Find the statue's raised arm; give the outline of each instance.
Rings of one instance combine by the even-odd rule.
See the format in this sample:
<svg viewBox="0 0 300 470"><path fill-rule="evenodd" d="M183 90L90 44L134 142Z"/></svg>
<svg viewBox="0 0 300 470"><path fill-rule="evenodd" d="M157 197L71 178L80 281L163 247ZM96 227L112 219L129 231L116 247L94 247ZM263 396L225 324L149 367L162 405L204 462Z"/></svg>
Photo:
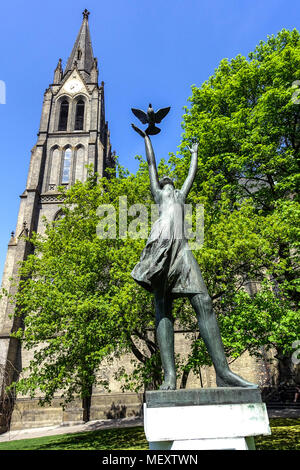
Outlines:
<svg viewBox="0 0 300 470"><path fill-rule="evenodd" d="M148 135L142 130L133 124L132 125L133 129L140 135L144 138L145 143L145 147L148 165L149 171L150 182L151 190L153 197L156 203L158 202L160 187L157 169L156 164L155 156L151 141Z"/></svg>
<svg viewBox="0 0 300 470"><path fill-rule="evenodd" d="M198 142L194 142L191 147L188 147L191 153L191 162L189 170L188 175L181 189L181 193L183 194L184 198L187 196L191 188L196 175L197 170L198 158Z"/></svg>

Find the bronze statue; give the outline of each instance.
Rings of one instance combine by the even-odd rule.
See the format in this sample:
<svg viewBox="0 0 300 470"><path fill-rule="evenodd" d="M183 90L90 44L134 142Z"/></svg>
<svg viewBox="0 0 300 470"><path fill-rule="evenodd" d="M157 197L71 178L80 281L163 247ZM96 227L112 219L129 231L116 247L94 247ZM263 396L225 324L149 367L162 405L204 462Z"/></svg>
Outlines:
<svg viewBox="0 0 300 470"><path fill-rule="evenodd" d="M184 206L186 198L192 186L197 170L197 159L198 143L193 143L189 149L191 153L191 163L188 175L181 189L175 189L173 181L168 176L159 181L153 148L148 134L132 124L133 129L144 138L152 195L159 209L159 217L154 224L139 262L134 268L131 274L135 281L144 288L153 293L155 298L157 340L160 350L162 364L164 372L164 381L160 389L165 390L176 390L176 378L174 354L174 320L172 316L172 300L179 296L188 297L193 307L197 317L200 332L215 367L217 387L246 387L257 388L257 385L250 383L234 373L229 369L224 350L215 313L198 264L183 233L184 219Z"/></svg>

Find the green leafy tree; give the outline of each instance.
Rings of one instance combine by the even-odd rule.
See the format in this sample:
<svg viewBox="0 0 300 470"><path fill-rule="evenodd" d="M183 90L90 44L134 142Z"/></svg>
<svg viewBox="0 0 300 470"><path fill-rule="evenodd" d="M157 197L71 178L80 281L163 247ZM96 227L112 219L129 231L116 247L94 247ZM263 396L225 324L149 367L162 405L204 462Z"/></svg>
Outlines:
<svg viewBox="0 0 300 470"><path fill-rule="evenodd" d="M172 160L179 183L188 172L189 160L187 146L194 136L199 140L199 167L195 183L190 196L190 202L205 204L205 241L202 250L195 253L202 268L219 317L223 339L228 355L234 358L246 349L252 354L258 354L262 346L274 348L279 364L279 380L287 380L290 375L289 366L293 341L300 339L299 322L299 191L300 105L297 88L300 83L300 36L297 30L289 31L283 30L276 36L269 37L266 42L261 41L248 59L240 55L231 60L224 59L211 77L200 87L192 86L191 107L186 107L183 124L184 132L181 148L184 159L173 155ZM260 284L268 279L268 288L264 282L256 294L244 289L255 281Z"/></svg>
<svg viewBox="0 0 300 470"><path fill-rule="evenodd" d="M118 166L118 175L99 179L91 174L85 183L78 182L67 190L61 188L61 217L53 222L45 221L45 232L43 236L33 233L30 239L34 252L22 263L19 274L17 294L11 299L16 305L16 314L23 319L23 326L12 334L21 340L24 348L33 352L33 358L16 384L17 393L41 396L40 404L50 403L54 395L60 394L63 405L80 396L88 404L92 389L97 382L109 388L109 384L97 374L103 361L116 360L125 353L131 352L135 360L135 369L129 380L121 365L117 375L127 389L157 388L162 379L160 360L154 334L154 308L152 296L148 294L135 283L130 274L139 258L151 225L150 215L153 202L151 198L147 164L141 160L137 175L132 175ZM146 225L140 217L142 203L147 214ZM162 162L161 171L166 172L166 165ZM143 238L139 238L143 230Z"/></svg>
<svg viewBox="0 0 300 470"><path fill-rule="evenodd" d="M260 44L248 59L240 56L230 61L223 60L212 77L199 88L193 86L190 109L186 108L181 156L173 156L170 161L173 168L163 161L159 165L160 174L171 174L179 188L188 173L190 155L186 148L194 136L199 140L199 169L188 203L205 205L205 237L203 247L195 252L217 312L226 353L232 362L245 351L258 356L262 347L275 349L283 379L291 354L293 341L299 339L299 202L297 188L299 173L299 128L300 106L295 99L295 83L300 77L299 33L284 31ZM127 352L132 352L137 361L132 375L120 366L118 375L127 389L138 390L144 387L157 387L161 380L161 367L154 331L154 308L152 296L134 282L130 274L145 244L144 238L126 237L126 229L137 224L138 207L128 217L126 228L120 223L120 198L127 197L127 207L142 203L150 214L151 200L147 165L142 159L136 176L118 167L118 175L96 181L92 175L86 183L77 183L63 194L61 219L47 223L45 237L34 235L30 238L35 250L22 265L20 287L16 296L17 311L26 326L15 333L23 342L24 347L34 351L32 361L17 385L18 392L34 394L42 392L41 403L48 402L59 392L65 403L78 394L84 399L90 396L92 386L99 380L97 372L103 361L113 357L117 359ZM199 374L199 367L211 362L201 339L196 333L187 360L178 360L182 375L181 386L185 387L189 371ZM99 215L98 206L113 205L116 217L116 237L100 237L97 228L106 215ZM174 314L178 322L189 331L196 331L195 318L187 303L180 299L175 302ZM256 293L251 290L255 281L259 287Z"/></svg>

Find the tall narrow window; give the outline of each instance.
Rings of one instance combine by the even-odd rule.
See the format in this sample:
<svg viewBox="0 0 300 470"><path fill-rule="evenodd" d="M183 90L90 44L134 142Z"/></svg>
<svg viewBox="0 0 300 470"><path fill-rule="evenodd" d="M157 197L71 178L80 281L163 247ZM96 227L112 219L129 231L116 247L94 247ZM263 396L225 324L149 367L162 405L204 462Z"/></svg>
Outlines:
<svg viewBox="0 0 300 470"><path fill-rule="evenodd" d="M67 100L65 100L61 102L60 112L59 121L58 130L61 131L67 130L68 112L69 110L69 104Z"/></svg>
<svg viewBox="0 0 300 470"><path fill-rule="evenodd" d="M80 146L81 147L77 147L76 152L76 160L75 177L75 181L80 180L78 181L82 181L84 180L83 176L85 160L85 152L84 147Z"/></svg>
<svg viewBox="0 0 300 470"><path fill-rule="evenodd" d="M51 166L50 170L49 185L48 189L50 190L52 189L56 189L56 186L59 182L59 177L60 159L61 157L59 149L57 147L52 150Z"/></svg>
<svg viewBox="0 0 300 470"><path fill-rule="evenodd" d="M72 156L72 152L70 148L67 148L64 152L63 166L62 179L62 184L66 184L69 183L70 179L71 161Z"/></svg>
<svg viewBox="0 0 300 470"><path fill-rule="evenodd" d="M84 116L84 102L83 100L79 100L76 105L75 125L75 130L83 130Z"/></svg>

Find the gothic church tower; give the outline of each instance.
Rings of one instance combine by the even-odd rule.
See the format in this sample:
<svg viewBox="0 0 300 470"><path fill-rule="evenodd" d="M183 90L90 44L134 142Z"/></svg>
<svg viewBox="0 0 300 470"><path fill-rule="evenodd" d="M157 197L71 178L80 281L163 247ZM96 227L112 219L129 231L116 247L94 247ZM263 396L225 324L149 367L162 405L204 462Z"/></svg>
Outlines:
<svg viewBox="0 0 300 470"><path fill-rule="evenodd" d="M93 54L88 21L89 13L86 9L83 13L83 20L76 40L64 71L60 59L54 73L53 83L45 90L38 138L32 152L26 188L21 197L19 214L16 229L12 234L9 244L3 277L2 286L13 294L16 287L10 284L10 277L17 277L19 262L25 259L30 251L30 246L22 235L30 235L33 231L43 233L43 215L49 220L54 220L59 214L58 186L63 185L70 186L77 180L84 181L87 175L86 165L92 164L95 171L103 176L107 167L113 166L109 132L105 119L104 98L104 83L98 84L98 71L97 60ZM20 327L20 319L11 317L15 307L4 298L0 302L0 396L4 385L15 379L22 368L23 354L17 340L10 337L11 332Z"/></svg>

